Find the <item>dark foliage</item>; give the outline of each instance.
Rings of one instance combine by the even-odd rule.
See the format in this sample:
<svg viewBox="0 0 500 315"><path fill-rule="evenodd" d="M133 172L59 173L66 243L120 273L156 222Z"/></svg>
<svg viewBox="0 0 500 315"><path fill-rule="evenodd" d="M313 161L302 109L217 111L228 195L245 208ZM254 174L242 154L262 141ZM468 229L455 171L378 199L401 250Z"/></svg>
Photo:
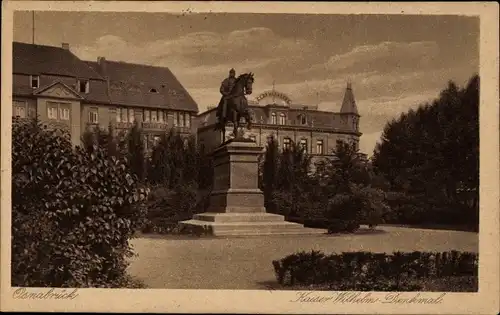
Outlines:
<svg viewBox="0 0 500 315"><path fill-rule="evenodd" d="M145 144L143 135L142 131L137 122L135 122L133 126L126 135L125 140L127 151L126 156L128 163L128 165L132 173L136 175L138 179L142 182L146 181L147 163L145 152Z"/></svg>
<svg viewBox="0 0 500 315"><path fill-rule="evenodd" d="M68 136L61 136L57 132L43 129L38 121L22 122L14 119L12 133L12 286L69 287L118 287L127 282L125 271L127 266L126 258L133 254L128 242L136 230L142 226L145 210L143 201L147 198L148 190L139 184L136 177L130 173L125 160L110 156L103 149L96 145L92 148L92 154L83 148L73 148Z"/></svg>
<svg viewBox="0 0 500 315"><path fill-rule="evenodd" d="M403 114L399 118L387 124L384 130L381 143L375 149L373 163L376 172L382 175L388 180L391 190L401 193L399 200L391 202L395 214L391 221L401 223L412 223L469 224L477 228L479 208L478 198L479 190L479 76L473 76L465 88L459 88L451 81L435 101Z"/></svg>
<svg viewBox="0 0 500 315"><path fill-rule="evenodd" d="M477 254L465 252L411 252L407 253L397 252L391 254L363 252L349 252L338 254L326 255L318 251L294 253L282 259L273 261L273 265L278 282L283 286L306 285L325 285L332 289L338 290L377 291L410 291L423 289L417 285L415 279L434 279L454 277L477 277L478 269L478 259Z"/></svg>

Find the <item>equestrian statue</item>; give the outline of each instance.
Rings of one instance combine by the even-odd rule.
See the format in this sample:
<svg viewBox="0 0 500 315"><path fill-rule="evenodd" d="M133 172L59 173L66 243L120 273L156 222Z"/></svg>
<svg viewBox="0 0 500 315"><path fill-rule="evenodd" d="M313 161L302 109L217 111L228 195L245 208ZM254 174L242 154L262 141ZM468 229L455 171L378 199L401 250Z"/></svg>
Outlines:
<svg viewBox="0 0 500 315"><path fill-rule="evenodd" d="M220 87L220 92L222 96L217 108L216 113L217 123L216 121L215 130L220 130L223 134L223 142L225 142L225 130L227 122L232 122L234 139L242 138L238 131L241 126L240 122L241 118L244 118L247 130L251 128L251 117L248 107L248 102L245 96L252 93L252 86L254 82L254 77L253 72L242 74L237 77L235 75L235 70L231 69L229 73L229 77L223 80Z"/></svg>

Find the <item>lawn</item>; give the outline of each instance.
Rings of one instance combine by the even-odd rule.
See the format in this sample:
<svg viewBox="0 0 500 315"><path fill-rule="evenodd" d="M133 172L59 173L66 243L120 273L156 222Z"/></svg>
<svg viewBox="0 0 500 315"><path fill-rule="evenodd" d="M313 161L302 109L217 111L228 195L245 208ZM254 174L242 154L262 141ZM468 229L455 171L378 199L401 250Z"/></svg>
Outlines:
<svg viewBox="0 0 500 315"><path fill-rule="evenodd" d="M354 235L279 236L220 238L204 238L168 236L162 237L141 237L131 241L137 256L132 259L129 269L130 275L142 281L150 288L187 289L278 289L271 260L279 259L298 251L320 250L326 253L352 251L390 252L397 251L447 251L452 250L478 252L478 234L471 232L405 228L401 227L380 227L377 232Z"/></svg>

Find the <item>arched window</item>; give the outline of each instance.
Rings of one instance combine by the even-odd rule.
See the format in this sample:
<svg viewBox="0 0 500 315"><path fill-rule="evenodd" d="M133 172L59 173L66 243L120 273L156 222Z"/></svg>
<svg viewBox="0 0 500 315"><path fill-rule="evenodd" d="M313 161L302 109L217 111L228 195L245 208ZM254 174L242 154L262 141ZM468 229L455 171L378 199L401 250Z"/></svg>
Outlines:
<svg viewBox="0 0 500 315"><path fill-rule="evenodd" d="M279 124L281 125L285 125L286 123L286 117L284 113L280 113L280 117Z"/></svg>
<svg viewBox="0 0 500 315"><path fill-rule="evenodd" d="M152 93L158 93L158 92L155 88L151 88L150 91Z"/></svg>
<svg viewBox="0 0 500 315"><path fill-rule="evenodd" d="M277 122L277 118L276 113L273 112L271 115L271 122L272 124L276 124Z"/></svg>

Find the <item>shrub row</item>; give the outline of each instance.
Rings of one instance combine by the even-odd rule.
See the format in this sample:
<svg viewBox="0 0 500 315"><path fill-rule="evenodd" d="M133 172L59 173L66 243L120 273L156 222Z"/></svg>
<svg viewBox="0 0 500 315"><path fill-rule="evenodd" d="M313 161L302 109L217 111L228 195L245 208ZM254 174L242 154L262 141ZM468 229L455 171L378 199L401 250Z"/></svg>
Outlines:
<svg viewBox="0 0 500 315"><path fill-rule="evenodd" d="M478 264L477 254L466 252L453 251L449 252L396 252L392 254L363 252L349 252L338 254L326 255L318 250L310 252L300 252L272 262L274 267L276 277L279 283L286 286L299 284L310 285L324 284L332 286L338 289L348 289L363 290L363 288L379 289L412 289L410 280L417 278L437 278L455 276L477 276Z"/></svg>
<svg viewBox="0 0 500 315"><path fill-rule="evenodd" d="M359 229L360 225L359 221L353 220L327 219L326 218L304 219L294 217L287 217L287 221L296 222L302 224L308 228L327 229L329 234L338 233L352 233Z"/></svg>

